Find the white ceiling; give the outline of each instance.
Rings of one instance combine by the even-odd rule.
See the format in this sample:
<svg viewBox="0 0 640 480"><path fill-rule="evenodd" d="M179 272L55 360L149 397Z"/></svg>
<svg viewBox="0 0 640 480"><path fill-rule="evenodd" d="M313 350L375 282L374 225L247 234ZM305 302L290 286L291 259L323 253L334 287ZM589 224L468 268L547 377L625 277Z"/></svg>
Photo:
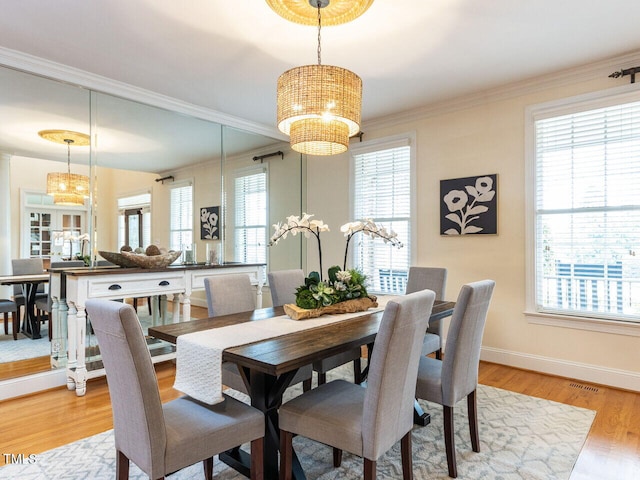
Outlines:
<svg viewBox="0 0 640 480"><path fill-rule="evenodd" d="M264 0L94 0L0 0L0 45L241 118L275 131L277 77L291 67L316 62L316 28L291 23L274 14ZM636 0L382 0L376 0L366 13L351 23L322 29L322 63L343 66L362 76L364 86L363 123L416 109L451 98L588 63L640 49L638 26L640 3Z"/></svg>

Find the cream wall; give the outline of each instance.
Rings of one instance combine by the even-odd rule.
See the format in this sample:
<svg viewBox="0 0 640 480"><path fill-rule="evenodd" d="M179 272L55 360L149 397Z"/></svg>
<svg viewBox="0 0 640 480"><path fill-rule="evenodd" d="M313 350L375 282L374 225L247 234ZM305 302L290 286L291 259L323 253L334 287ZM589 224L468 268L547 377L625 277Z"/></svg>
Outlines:
<svg viewBox="0 0 640 480"><path fill-rule="evenodd" d="M486 278L495 279L496 287L483 340L482 359L575 378L640 390L640 337L532 324L525 317L525 108L534 104L618 86L603 74L599 78L567 83L566 78L554 83L546 79L515 89L508 95L495 92L485 97L479 95L467 101L440 105L437 111L425 111L422 118L404 122L396 118L392 126L363 127L367 141L415 131L416 139L416 212L417 239L413 253L413 265L448 267L447 298L455 299L460 288L465 283ZM498 236L443 237L439 235L439 180L444 179L498 173ZM308 158L308 210L332 226L332 232L323 236L324 267L340 260L345 245L337 229L349 219L345 214L349 200L349 156L345 155L325 158ZM317 252L309 245L309 263L315 265Z"/></svg>

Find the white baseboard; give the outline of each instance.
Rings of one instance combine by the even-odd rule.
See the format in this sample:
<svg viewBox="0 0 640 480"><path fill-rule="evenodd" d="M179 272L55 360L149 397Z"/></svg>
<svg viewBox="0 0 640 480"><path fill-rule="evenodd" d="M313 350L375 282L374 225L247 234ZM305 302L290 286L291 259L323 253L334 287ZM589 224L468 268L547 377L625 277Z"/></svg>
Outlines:
<svg viewBox="0 0 640 480"><path fill-rule="evenodd" d="M0 401L62 386L67 384L66 369L62 368L36 374L5 380L0 382Z"/></svg>
<svg viewBox="0 0 640 480"><path fill-rule="evenodd" d="M485 361L553 375L634 391L640 391L640 373L563 360L535 355L527 354L488 347L483 347L481 351L481 359Z"/></svg>

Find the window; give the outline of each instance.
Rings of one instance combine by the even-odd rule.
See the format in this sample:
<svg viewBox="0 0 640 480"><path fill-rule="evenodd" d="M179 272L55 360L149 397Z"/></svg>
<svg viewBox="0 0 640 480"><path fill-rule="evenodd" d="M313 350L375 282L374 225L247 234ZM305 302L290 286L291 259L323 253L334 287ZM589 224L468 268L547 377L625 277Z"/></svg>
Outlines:
<svg viewBox="0 0 640 480"><path fill-rule="evenodd" d="M640 102L636 93L634 101L628 96L578 103L553 109L532 110L534 164L531 172L534 176L532 229L533 233L533 295L536 312L638 322L640 310Z"/></svg>
<svg viewBox="0 0 640 480"><path fill-rule="evenodd" d="M353 199L352 215L354 220L370 218L376 223L396 232L399 239L404 245L402 249L393 248L379 239L371 238L361 234L353 237L351 247L353 266L363 272L368 278L369 288L372 292L400 294L405 292L406 283L411 256L411 248L412 184L411 179L412 163L412 153L408 138L379 144L368 150L353 149L352 165Z"/></svg>
<svg viewBox="0 0 640 480"><path fill-rule="evenodd" d="M234 237L235 241L235 261L247 263L266 263L267 208L267 167L263 165L257 168L251 168L237 172L234 183L235 219Z"/></svg>
<svg viewBox="0 0 640 480"><path fill-rule="evenodd" d="M193 186L190 184L181 186L175 186L171 188L170 199L170 242L169 249L176 250L183 250L188 247L190 249L193 242Z"/></svg>
<svg viewBox="0 0 640 480"><path fill-rule="evenodd" d="M151 244L151 193L143 193L145 194L134 195L118 199L118 246L129 245L135 250L137 247L145 248Z"/></svg>

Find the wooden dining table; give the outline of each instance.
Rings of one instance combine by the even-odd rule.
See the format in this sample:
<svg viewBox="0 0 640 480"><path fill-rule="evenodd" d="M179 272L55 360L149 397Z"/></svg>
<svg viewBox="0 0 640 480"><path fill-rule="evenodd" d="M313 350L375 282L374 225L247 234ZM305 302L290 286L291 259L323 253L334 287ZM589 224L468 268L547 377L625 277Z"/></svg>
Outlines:
<svg viewBox="0 0 640 480"><path fill-rule="evenodd" d="M368 347L370 356L376 351L372 349L384 311L363 312L358 316L342 322L334 323L276 337L249 344L226 348L223 353L223 361L235 362L240 368L250 393L251 404L265 414L264 471L264 478L278 478L279 425L278 420L278 409L282 403L283 395L298 369L314 362L364 345ZM284 315L283 307L273 307L229 315L152 327L148 331L150 336L175 344L180 335L231 325L253 322ZM250 455L238 448L221 454L219 458L233 468L249 477ZM455 302L435 301L430 321L452 315ZM293 470L294 478L298 480L306 478L294 452ZM429 421L429 416L421 411L416 413L416 419L425 426Z"/></svg>
<svg viewBox="0 0 640 480"><path fill-rule="evenodd" d="M40 284L49 282L49 273L43 273L41 274L28 274L4 276L0 276L0 285L20 285L22 289L25 302L25 312L26 324L23 328L23 333L27 336L34 340L41 338L40 331L40 325L34 312L37 290Z"/></svg>

